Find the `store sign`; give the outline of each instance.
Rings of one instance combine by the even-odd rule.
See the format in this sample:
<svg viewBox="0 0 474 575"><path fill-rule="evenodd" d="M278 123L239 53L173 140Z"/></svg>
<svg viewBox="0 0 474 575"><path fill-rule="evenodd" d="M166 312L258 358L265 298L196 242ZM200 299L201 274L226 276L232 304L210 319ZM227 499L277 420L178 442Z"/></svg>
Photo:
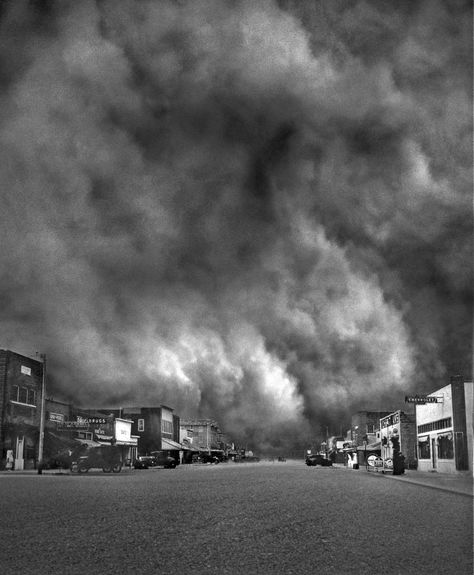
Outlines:
<svg viewBox="0 0 474 575"><path fill-rule="evenodd" d="M21 373L27 375L31 376L31 368L27 367L23 365L21 365Z"/></svg>
<svg viewBox="0 0 474 575"><path fill-rule="evenodd" d="M380 420L381 426L383 428L385 428L395 424L398 424L400 421L400 416L399 412L395 413L385 417Z"/></svg>
<svg viewBox="0 0 474 575"><path fill-rule="evenodd" d="M53 422L62 423L64 422L65 418L64 414L52 413L51 411L49 414L49 421Z"/></svg>
<svg viewBox="0 0 474 575"><path fill-rule="evenodd" d="M443 397L431 396L421 396L415 395L417 396L405 396L405 403L425 404L428 403L442 403L443 401Z"/></svg>
<svg viewBox="0 0 474 575"><path fill-rule="evenodd" d="M57 422L57 429L60 430L85 430L89 429L89 423L86 421L79 421L76 420L72 421L67 421Z"/></svg>

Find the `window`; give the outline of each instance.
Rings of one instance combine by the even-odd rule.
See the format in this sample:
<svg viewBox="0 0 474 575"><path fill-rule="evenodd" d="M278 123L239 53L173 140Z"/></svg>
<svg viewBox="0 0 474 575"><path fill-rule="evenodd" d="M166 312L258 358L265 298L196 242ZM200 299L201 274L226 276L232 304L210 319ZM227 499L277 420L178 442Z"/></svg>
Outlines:
<svg viewBox="0 0 474 575"><path fill-rule="evenodd" d="M19 387L18 400L18 402L26 404L28 403L27 398L28 392L27 388L21 387Z"/></svg>
<svg viewBox="0 0 474 575"><path fill-rule="evenodd" d="M367 433L369 434L373 434L375 432L375 428L374 424L367 424Z"/></svg>
<svg viewBox="0 0 474 575"><path fill-rule="evenodd" d="M144 432L145 428L145 424L144 419L138 419L138 432Z"/></svg>
<svg viewBox="0 0 474 575"><path fill-rule="evenodd" d="M445 419L438 420L427 424L419 425L418 428L418 433L424 433L437 430L448 428L452 426L452 422L451 418L443 418Z"/></svg>
<svg viewBox="0 0 474 575"><path fill-rule="evenodd" d="M91 440L93 439L93 435L92 432L77 432L77 434L76 436L78 439Z"/></svg>
<svg viewBox="0 0 474 575"><path fill-rule="evenodd" d="M439 434L437 440L438 445L437 452L439 459L453 459L454 455L453 439L453 435L450 431L450 433Z"/></svg>
<svg viewBox="0 0 474 575"><path fill-rule="evenodd" d="M418 458L421 459L430 459L430 445L429 436L424 436L426 437L419 437L418 440Z"/></svg>
<svg viewBox="0 0 474 575"><path fill-rule="evenodd" d="M11 401L15 402L29 405L36 406L36 391L33 389L16 385L13 385L11 393Z"/></svg>
<svg viewBox="0 0 474 575"><path fill-rule="evenodd" d="M173 423L170 421L162 420L161 429L163 434L172 435L173 433Z"/></svg>

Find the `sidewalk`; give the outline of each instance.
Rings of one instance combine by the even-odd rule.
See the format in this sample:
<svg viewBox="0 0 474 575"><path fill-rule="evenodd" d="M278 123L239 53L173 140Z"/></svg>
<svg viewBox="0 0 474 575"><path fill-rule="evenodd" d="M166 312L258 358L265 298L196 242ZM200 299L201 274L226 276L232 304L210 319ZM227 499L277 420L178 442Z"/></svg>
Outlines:
<svg viewBox="0 0 474 575"><path fill-rule="evenodd" d="M390 473L372 472L374 471L367 472L372 475L376 475L407 483L422 485L422 486L451 492L466 495L473 497L473 476L469 472L465 473L450 474L434 472L425 472L414 470L405 470L405 473L401 475L393 475ZM359 471L365 472L365 467L361 467Z"/></svg>
<svg viewBox="0 0 474 575"><path fill-rule="evenodd" d="M0 476L25 476L48 475L66 475L79 476L86 475L86 473L82 474L72 473L70 469L44 469L40 475L38 472L38 470L32 469L30 470L15 470L11 471L3 470L0 471ZM102 475L115 475L135 473L135 468L123 467L119 474L111 473L105 473L99 468L92 468L88 473L91 475L95 475L100 473Z"/></svg>

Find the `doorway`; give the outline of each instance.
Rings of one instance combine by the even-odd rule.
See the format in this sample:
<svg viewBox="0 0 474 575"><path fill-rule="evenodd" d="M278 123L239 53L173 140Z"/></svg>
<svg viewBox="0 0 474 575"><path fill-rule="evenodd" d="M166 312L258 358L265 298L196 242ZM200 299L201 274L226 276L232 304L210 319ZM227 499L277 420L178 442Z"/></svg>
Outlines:
<svg viewBox="0 0 474 575"><path fill-rule="evenodd" d="M18 436L17 439L16 443L15 460L15 470L23 470L24 468L24 436Z"/></svg>
<svg viewBox="0 0 474 575"><path fill-rule="evenodd" d="M436 447L436 442L435 438L432 438L431 441L432 464L432 466L433 470L436 470L437 466Z"/></svg>

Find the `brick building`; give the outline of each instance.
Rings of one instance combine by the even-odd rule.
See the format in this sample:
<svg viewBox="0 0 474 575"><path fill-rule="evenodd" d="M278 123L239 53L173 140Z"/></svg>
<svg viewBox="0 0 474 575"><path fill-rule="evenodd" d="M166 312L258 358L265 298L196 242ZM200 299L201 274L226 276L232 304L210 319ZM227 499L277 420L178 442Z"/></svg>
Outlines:
<svg viewBox="0 0 474 575"><path fill-rule="evenodd" d="M43 363L35 359L7 350L0 349L0 468L5 469L7 454L13 455L15 469L33 469L37 466L39 443L43 379Z"/></svg>

